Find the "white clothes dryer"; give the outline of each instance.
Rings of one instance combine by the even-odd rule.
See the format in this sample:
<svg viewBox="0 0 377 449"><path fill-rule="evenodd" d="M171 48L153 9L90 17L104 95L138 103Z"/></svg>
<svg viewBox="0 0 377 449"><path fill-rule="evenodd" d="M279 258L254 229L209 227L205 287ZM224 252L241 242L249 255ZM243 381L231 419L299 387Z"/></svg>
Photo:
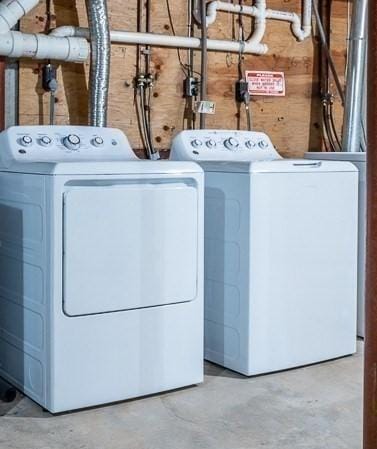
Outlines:
<svg viewBox="0 0 377 449"><path fill-rule="evenodd" d="M10 128L0 136L0 375L45 408L54 413L123 400L199 383L203 381L203 172L197 164L139 160L133 153L126 137L121 131L108 128L23 126Z"/></svg>

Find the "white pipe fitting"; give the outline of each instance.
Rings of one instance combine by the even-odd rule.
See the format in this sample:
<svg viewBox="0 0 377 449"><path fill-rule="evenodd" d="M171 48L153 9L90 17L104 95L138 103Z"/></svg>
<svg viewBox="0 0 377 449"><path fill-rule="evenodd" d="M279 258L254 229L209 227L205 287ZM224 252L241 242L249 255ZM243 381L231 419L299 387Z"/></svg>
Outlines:
<svg viewBox="0 0 377 449"><path fill-rule="evenodd" d="M302 22L297 14L295 13L266 9L266 18L276 20L290 22L291 24L292 32L296 38L300 41L304 40L310 36L312 28L309 20L309 25Z"/></svg>
<svg viewBox="0 0 377 449"><path fill-rule="evenodd" d="M3 0L0 4L0 34L4 34L8 32L17 24L19 20L36 6L39 2L39 0Z"/></svg>
<svg viewBox="0 0 377 449"><path fill-rule="evenodd" d="M258 37L253 37L254 42L260 37L259 41L261 41L265 32L265 25L264 27L263 36L262 33L263 27L262 26L266 19L271 19L290 22L292 27L292 31L295 37L300 41L302 41L310 36L312 28L311 25L312 7L311 0L304 0L302 15L302 19L295 13L266 9L266 0L256 0L254 6L243 6L231 3L227 3L222 1L213 1L208 4L206 22L207 27L215 22L217 15L217 11L220 11L250 16L256 19L255 23L256 27L255 32ZM261 25L261 29L257 28Z"/></svg>
<svg viewBox="0 0 377 449"><path fill-rule="evenodd" d="M88 59L90 50L88 43L85 39L68 37L57 37L40 34L28 34L14 31L1 36L0 41L0 55L15 58L20 58L24 57L36 59L49 59L62 61L83 63Z"/></svg>
<svg viewBox="0 0 377 449"><path fill-rule="evenodd" d="M215 22L217 15L217 11L230 12L228 13L248 15L255 17L258 15L258 8L255 6L245 6L231 3L227 3L222 1L213 1L208 4L207 9L206 25L207 27Z"/></svg>

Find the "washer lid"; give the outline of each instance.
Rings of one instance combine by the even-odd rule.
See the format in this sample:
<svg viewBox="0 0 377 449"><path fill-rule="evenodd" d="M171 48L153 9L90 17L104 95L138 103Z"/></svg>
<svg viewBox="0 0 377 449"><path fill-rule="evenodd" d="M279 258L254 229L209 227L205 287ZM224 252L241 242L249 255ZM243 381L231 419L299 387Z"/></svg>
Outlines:
<svg viewBox="0 0 377 449"><path fill-rule="evenodd" d="M74 162L56 163L50 162L14 164L6 169L7 172L47 175L51 176L68 175L124 175L133 174L137 175L146 174L171 174L194 173L199 173L203 171L197 163L190 162L155 161L145 160L137 160L124 162L120 161L106 162Z"/></svg>
<svg viewBox="0 0 377 449"><path fill-rule="evenodd" d="M306 159L329 160L345 161L356 162L366 162L366 152L355 152L357 153L351 152L310 152L305 154Z"/></svg>
<svg viewBox="0 0 377 449"><path fill-rule="evenodd" d="M254 173L269 173L312 172L357 172L357 168L349 162L335 161L310 161L303 159L287 159L285 160L264 161L252 162L201 162L200 164L205 172Z"/></svg>

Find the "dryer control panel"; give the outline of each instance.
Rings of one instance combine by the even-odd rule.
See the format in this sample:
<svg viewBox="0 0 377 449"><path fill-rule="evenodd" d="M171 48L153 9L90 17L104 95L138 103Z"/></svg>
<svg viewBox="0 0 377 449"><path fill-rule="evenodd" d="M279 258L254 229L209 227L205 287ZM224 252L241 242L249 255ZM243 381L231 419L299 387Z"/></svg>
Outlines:
<svg viewBox="0 0 377 449"><path fill-rule="evenodd" d="M189 160L201 162L208 161L248 161L269 160L282 159L274 147L269 137L265 133L250 131L218 130L187 130L178 134L173 141L171 155L171 160Z"/></svg>
<svg viewBox="0 0 377 449"><path fill-rule="evenodd" d="M17 126L9 128L0 134L0 166L6 168L15 163L55 162L100 161L121 161L138 160L131 147L127 138L121 130L109 128L101 128L86 126Z"/></svg>

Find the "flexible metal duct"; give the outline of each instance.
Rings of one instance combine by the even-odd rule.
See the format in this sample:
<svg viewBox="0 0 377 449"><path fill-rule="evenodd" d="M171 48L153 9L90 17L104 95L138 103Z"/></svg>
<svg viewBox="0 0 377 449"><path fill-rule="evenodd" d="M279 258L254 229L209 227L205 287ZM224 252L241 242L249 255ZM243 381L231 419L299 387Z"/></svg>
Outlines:
<svg viewBox="0 0 377 449"><path fill-rule="evenodd" d="M108 93L109 88L110 66L111 51L110 30L106 0L86 0L86 5L88 17L91 43L91 65L90 70L89 93L90 97L89 101L90 119L90 124L93 126L105 127L107 123Z"/></svg>

